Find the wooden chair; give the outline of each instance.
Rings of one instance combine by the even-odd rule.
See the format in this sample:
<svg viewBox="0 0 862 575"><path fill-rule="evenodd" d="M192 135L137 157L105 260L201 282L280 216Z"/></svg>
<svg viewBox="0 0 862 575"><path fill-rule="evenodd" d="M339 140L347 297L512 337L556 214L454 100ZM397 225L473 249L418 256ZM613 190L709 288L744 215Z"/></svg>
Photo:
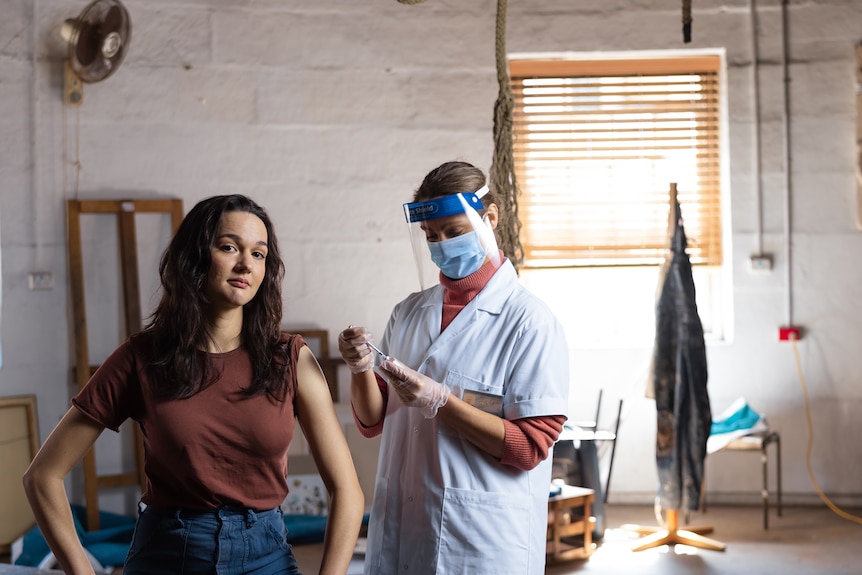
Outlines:
<svg viewBox="0 0 862 575"><path fill-rule="evenodd" d="M760 452L762 468L762 486L763 528L768 530L769 518L768 459L768 446L774 443L776 459L776 493L777 497L776 506L778 518L782 516L782 484L780 434L776 431L769 429L736 438L715 453L725 451ZM705 481L704 477L701 494L701 508L704 513L707 509Z"/></svg>

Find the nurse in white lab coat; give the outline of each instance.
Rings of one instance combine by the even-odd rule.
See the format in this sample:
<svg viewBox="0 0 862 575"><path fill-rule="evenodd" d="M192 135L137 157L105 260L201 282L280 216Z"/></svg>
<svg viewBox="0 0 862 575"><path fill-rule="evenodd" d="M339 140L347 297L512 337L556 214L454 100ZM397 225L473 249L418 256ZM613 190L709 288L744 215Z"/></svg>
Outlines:
<svg viewBox="0 0 862 575"><path fill-rule="evenodd" d="M357 425L362 435L382 437L365 564L365 574L531 575L544 573L547 508L551 475L551 450L566 418L568 398L568 349L561 326L547 307L520 285L512 264L501 255L492 234L499 220L498 206L487 189L482 171L464 162L447 162L428 174L406 210L409 219L421 228L434 263L440 268L440 284L411 295L395 306L378 347L387 357L381 359L371 347L372 335L363 327L352 326L339 334L339 348L352 373L350 396Z"/></svg>

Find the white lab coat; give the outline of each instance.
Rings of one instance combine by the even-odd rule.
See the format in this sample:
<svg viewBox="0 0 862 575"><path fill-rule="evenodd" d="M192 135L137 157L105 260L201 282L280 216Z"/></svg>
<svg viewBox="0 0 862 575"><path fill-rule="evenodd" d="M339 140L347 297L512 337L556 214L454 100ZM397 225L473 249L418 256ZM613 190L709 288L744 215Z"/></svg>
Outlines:
<svg viewBox="0 0 862 575"><path fill-rule="evenodd" d="M388 401L369 528L365 572L369 575L407 574L474 575L538 575L544 573L547 511L551 473L551 455L529 472L506 466L464 439L438 418L425 419L419 409L404 406L393 391ZM443 287L438 285L408 297L394 308L380 345L390 355L448 387L457 397L482 397L486 409L510 420L535 416L566 415L568 400L568 350L562 328L548 308L519 284L512 264L507 259L484 288L441 333Z"/></svg>

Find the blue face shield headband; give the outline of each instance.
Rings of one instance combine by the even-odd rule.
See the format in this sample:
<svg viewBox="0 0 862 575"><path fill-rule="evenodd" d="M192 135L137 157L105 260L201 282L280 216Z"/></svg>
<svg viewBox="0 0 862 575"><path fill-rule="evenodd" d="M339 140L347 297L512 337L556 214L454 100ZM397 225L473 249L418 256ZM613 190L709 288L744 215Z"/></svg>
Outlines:
<svg viewBox="0 0 862 575"><path fill-rule="evenodd" d="M425 201L404 204L404 212L408 223L415 223L465 213L464 203L476 211L484 209L479 196L473 192L465 192L465 193L449 195ZM459 195L463 200L459 199Z"/></svg>

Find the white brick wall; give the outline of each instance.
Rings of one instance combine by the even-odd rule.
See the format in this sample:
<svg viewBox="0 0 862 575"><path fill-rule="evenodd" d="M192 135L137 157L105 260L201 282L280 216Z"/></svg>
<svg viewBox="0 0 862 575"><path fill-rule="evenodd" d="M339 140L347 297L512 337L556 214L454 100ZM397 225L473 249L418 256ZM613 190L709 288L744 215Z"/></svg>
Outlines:
<svg viewBox="0 0 862 575"><path fill-rule="evenodd" d="M87 2L67 0L0 0L0 200L3 260L3 367L0 371L0 395L37 393L43 439L68 406L72 343L66 295L64 200L73 196L70 167L62 159L78 140L81 165L79 197L182 197L187 208L210 194L245 192L265 205L274 217L288 269L285 285L286 325L316 325L335 333L349 323L362 323L381 333L391 306L417 286L400 208L428 170L445 160L462 158L488 169L492 153L492 110L497 91L494 57L495 1L431 0L413 7L390 0L239 1L217 0L126 0L133 22L132 44L122 68L102 83L86 85L80 113L61 108L63 46L57 34L63 19L77 15ZM748 0L694 3L693 43L682 44L680 4L649 0L510 2L507 47L511 53L724 48L728 63L730 201L735 336L733 342L710 347L710 388L716 412L743 394L784 433L785 490L814 500L803 459L806 438L801 395L790 348L775 341L784 313L782 90L780 0L758 1L764 249L776 256L773 274L753 277L745 270L755 246L755 193ZM857 495L862 461L859 444L846 439L862 435L860 361L853 345L862 339L858 291L862 236L855 228L853 45L859 41L862 4L856 0L789 2L792 138L795 320L811 330L800 346L818 435L813 464L824 490ZM573 415L590 415L597 386L605 387L606 397L625 394L632 410L621 430L612 489L614 496L648 501L653 493L653 404L640 396L645 350L573 350ZM758 468L710 469L710 490L753 493L759 488ZM120 328L118 317L90 318L101 355ZM46 293L26 290L28 271L52 270L58 287ZM116 292L105 283L99 297L107 311L116 306ZM154 269L142 269L142 280L152 286ZM118 456L108 455L106 465L121 465Z"/></svg>

